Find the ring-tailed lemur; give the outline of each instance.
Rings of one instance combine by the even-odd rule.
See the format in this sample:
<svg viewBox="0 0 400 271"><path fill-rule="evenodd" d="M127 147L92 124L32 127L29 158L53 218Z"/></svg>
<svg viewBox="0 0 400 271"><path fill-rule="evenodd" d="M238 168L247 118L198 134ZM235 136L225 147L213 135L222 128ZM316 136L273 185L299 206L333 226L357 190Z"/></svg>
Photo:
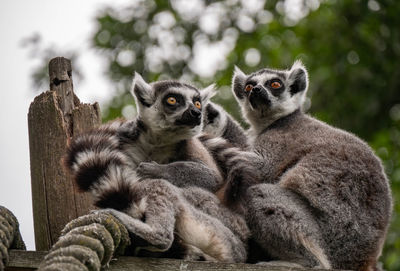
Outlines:
<svg viewBox="0 0 400 271"><path fill-rule="evenodd" d="M236 120L219 105L209 101L206 107L203 122L203 132L215 138L218 137L222 138L226 140L235 147L242 149L246 149L248 146L248 142L246 134L244 130Z"/></svg>
<svg viewBox="0 0 400 271"><path fill-rule="evenodd" d="M246 218L254 239L276 260L287 260L309 266L318 266L326 268L361 270L374 270L378 258L382 249L391 215L392 203L390 188L380 161L367 144L352 134L330 126L307 115L301 111L308 86L308 74L301 62L296 61L290 70L277 70L265 69L246 75L237 67L233 79L233 92L242 110L251 127L252 141L252 152L247 153L251 163L246 166L255 172L259 183L250 187L242 198L247 208ZM228 177L230 190L236 191L235 186L240 186L240 180L246 179L246 175L233 167Z"/></svg>
<svg viewBox="0 0 400 271"><path fill-rule="evenodd" d="M143 199L137 197L138 192L132 192L131 186L138 182L142 183L150 182L149 190L152 183L150 179L157 179L162 178L180 187L189 187L194 185L214 192L222 185L222 177L217 165L212 156L195 136L201 131L202 109L212 95L213 87L209 87L200 92L192 86L174 81L164 81L147 84L140 75L136 73L132 92L135 98L139 113L137 119L132 121L116 121L75 138L69 146L65 161L67 167L73 175L80 189L84 191L91 191L96 205L102 208L112 208L132 215L131 207ZM214 212L222 212L236 222L220 220L235 233L234 225L241 224L243 235L247 226L241 217L221 206L215 206ZM147 208L157 210L158 205L154 201L152 205L147 204ZM210 198L216 197L212 194L205 191L202 196ZM126 219L125 224L134 223L121 214ZM213 215L209 210L205 208L204 212ZM236 257L239 262L244 258L243 257ZM144 183L140 187L147 187ZM244 248L245 239L242 244Z"/></svg>
<svg viewBox="0 0 400 271"><path fill-rule="evenodd" d="M215 191L222 185L222 177L212 157L202 144L195 136L201 132L202 111L208 100L214 93L213 85L200 92L192 86L174 81L161 81L150 84L146 83L139 74L135 74L132 92L135 98L138 110L138 118L128 121L114 121L73 139L67 152L66 164L73 174L79 187L83 190L99 190L102 185L101 176L106 175L111 175L115 167L121 172L122 165L126 166L126 170L130 176L134 170L140 177L162 178L182 187L191 183L211 191ZM119 156L122 151L128 158L124 160ZM159 170L162 176L156 176ZM202 174L192 174L198 172Z"/></svg>
<svg viewBox="0 0 400 271"><path fill-rule="evenodd" d="M198 138L213 156L219 167L226 181L229 170L234 167L236 171L240 171L246 178L240 181L240 187L235 187L236 191L233 191L230 186L227 186L225 181L223 186L218 190L216 194L221 201L226 205L230 205L229 207L239 213L243 213L244 209L240 205L225 198L224 194L230 194L232 197L241 192L237 190L243 189L257 182L256 176L252 170L248 165L251 162L246 155L242 155L242 151L249 149L249 144L247 134L237 121L220 106L214 103L210 102L206 105L206 110L203 122L203 134Z"/></svg>
<svg viewBox="0 0 400 271"><path fill-rule="evenodd" d="M198 138L212 156L222 174L223 180L226 178L227 168L229 168L238 162L236 160L244 159L239 152L248 148L248 143L247 136L244 130L236 120L220 106L210 101L208 101L203 115L202 132ZM176 170L170 171L176 167L169 165L162 165L152 162L154 163L145 163L141 164L139 171L141 177L154 178L159 178L172 179L175 174ZM181 186L189 186L194 183L193 181L184 183L180 182L174 184Z"/></svg>

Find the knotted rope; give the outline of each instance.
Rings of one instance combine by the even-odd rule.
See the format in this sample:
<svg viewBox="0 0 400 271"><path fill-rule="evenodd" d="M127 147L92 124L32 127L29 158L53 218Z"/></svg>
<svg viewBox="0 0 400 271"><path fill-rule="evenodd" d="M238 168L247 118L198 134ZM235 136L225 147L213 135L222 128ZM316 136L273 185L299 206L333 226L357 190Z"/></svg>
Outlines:
<svg viewBox="0 0 400 271"><path fill-rule="evenodd" d="M16 218L11 211L4 207L0 205L0 271L4 270L5 265L7 265L9 260L8 249L15 249L26 250L26 248L19 230L19 224Z"/></svg>
<svg viewBox="0 0 400 271"><path fill-rule="evenodd" d="M53 246L40 265L38 270L44 271L67 270L72 270L99 271L102 266L107 266L114 255L122 255L126 247L130 244L130 240L128 232L124 226L114 217L110 214L102 212L97 212L77 218L73 220L65 226L58 241Z"/></svg>

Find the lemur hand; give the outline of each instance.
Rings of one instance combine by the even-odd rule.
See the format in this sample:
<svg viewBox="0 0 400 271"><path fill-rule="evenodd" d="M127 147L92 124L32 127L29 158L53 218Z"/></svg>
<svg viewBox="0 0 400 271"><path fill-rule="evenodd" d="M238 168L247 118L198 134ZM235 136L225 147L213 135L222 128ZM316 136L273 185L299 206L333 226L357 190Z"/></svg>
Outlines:
<svg viewBox="0 0 400 271"><path fill-rule="evenodd" d="M166 173L164 169L165 165L161 165L155 162L141 162L137 168L136 171L137 175L142 179L154 179L165 178Z"/></svg>
<svg viewBox="0 0 400 271"><path fill-rule="evenodd" d="M231 168L228 173L226 183L225 189L225 193L224 197L227 202L235 202L241 199L245 194L248 188L253 185L261 182L261 178L258 176L256 168L253 168L247 164L248 165L237 165Z"/></svg>

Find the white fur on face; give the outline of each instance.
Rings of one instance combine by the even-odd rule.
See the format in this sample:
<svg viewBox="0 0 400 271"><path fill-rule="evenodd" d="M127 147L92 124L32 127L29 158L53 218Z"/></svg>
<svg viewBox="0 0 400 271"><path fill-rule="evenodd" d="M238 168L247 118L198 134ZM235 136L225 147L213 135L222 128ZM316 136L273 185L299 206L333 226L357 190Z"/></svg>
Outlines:
<svg viewBox="0 0 400 271"><path fill-rule="evenodd" d="M227 122L227 114L223 108L219 105L213 103L212 105L219 113L217 117L215 118L213 123L209 124L208 124L203 128L203 132L204 132L215 137L221 137L225 131L224 130L225 127Z"/></svg>
<svg viewBox="0 0 400 271"><path fill-rule="evenodd" d="M182 114L187 110L190 105L193 105L193 101L194 97L199 97L202 104L202 111L204 114L204 109L208 101L215 93L215 86L213 84L200 91L196 91L195 89L185 86L184 84L180 87L169 87L168 90L158 93L153 88L154 84L147 84L144 80L138 73L135 73L132 89L132 93L136 101L138 116L150 131L152 140L151 144L156 144L164 145L193 137L199 134L202 129L202 120L198 126L192 127L176 125L176 120L181 118ZM181 94L185 101L185 106L179 108L174 112L166 112L164 109L163 100L167 93Z"/></svg>
<svg viewBox="0 0 400 271"><path fill-rule="evenodd" d="M176 120L180 118L184 112L188 109L189 105L193 105L193 98L202 94L190 88L184 87L171 87L167 92L161 93L150 107L141 107L140 117L142 120L151 131L154 144L166 144L175 142L193 137L199 134L202 129L202 122L198 125L194 127L183 126L175 124ZM173 93L183 95L185 102L185 106L180 108L172 113L166 113L163 107L163 100L167 93ZM208 87L206 91L207 98L212 94L212 88ZM202 111L204 112L205 105L202 100Z"/></svg>
<svg viewBox="0 0 400 271"><path fill-rule="evenodd" d="M249 121L252 126L252 132L258 133L266 128L275 121L287 115L288 115L301 108L305 100L307 88L303 91L297 93L291 96L290 87L293 83L293 79L290 78L290 74L297 69L305 69L301 62L296 61L290 70L277 71L286 74L287 79L281 78L276 74L272 72L270 73L266 72L252 76L251 80L257 82L257 85L264 86L267 81L278 77L284 83L285 90L277 97L272 94L268 88L263 87L268 94L268 97L271 103L267 106L254 109L250 103L248 98L238 99L240 105L244 116ZM244 74L239 69L235 72L235 76L243 76ZM246 78L242 78L243 82L247 79L247 75ZM308 78L307 80L307 86L308 84Z"/></svg>

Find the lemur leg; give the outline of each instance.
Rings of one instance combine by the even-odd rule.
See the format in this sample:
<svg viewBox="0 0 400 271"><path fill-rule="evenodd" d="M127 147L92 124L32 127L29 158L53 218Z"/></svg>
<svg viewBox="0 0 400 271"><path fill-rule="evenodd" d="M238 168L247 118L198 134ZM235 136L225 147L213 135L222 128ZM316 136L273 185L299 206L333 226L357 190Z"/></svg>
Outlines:
<svg viewBox="0 0 400 271"><path fill-rule="evenodd" d="M278 260L286 260L310 267L330 268L330 263L323 249L323 240L321 234L321 230L316 222L314 217L306 202L301 199L298 195L286 189L273 184L259 184L249 188L246 194L248 211L246 216L248 224L255 240L272 256Z"/></svg>
<svg viewBox="0 0 400 271"><path fill-rule="evenodd" d="M188 161L181 161L177 162L173 162L168 164L159 164L155 162L144 162L140 163L136 170L138 177L150 179L164 179L178 187L197 186L208 190L214 192L222 185L222 178L219 173L200 162Z"/></svg>
<svg viewBox="0 0 400 271"><path fill-rule="evenodd" d="M178 234L190 245L198 248L205 254L219 261L226 262L245 262L247 254L246 250L245 241L243 241L232 231L217 218L209 215L195 208L188 203L187 204L187 212L184 212L179 218Z"/></svg>
<svg viewBox="0 0 400 271"><path fill-rule="evenodd" d="M145 249L156 251L164 251L168 250L171 246L174 239L174 232L175 218L171 211L164 212L160 206L157 206L157 214L151 212L146 212L145 222L134 218L125 213L112 209L105 209L104 211L111 214L121 221L122 224L126 227L128 231L138 236L144 240L150 243L155 248L147 248Z"/></svg>
<svg viewBox="0 0 400 271"><path fill-rule="evenodd" d="M213 194L200 188L196 187L182 188L182 192L186 200L196 208L201 211L219 220L237 236L245 243L249 237L250 233L246 223L244 217L223 205L217 197Z"/></svg>

